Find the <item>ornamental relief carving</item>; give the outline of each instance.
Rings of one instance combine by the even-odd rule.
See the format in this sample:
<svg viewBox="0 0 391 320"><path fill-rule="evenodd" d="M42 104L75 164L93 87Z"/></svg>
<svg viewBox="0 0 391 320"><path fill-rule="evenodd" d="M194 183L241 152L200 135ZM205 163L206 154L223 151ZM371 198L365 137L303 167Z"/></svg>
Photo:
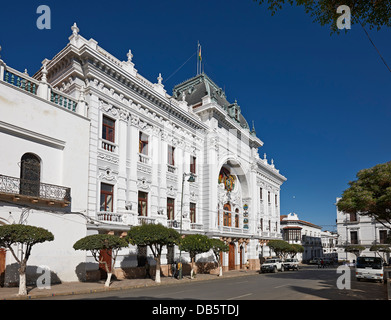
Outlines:
<svg viewBox="0 0 391 320"><path fill-rule="evenodd" d="M138 178L137 183L137 188L146 191L150 191L151 185L152 182L145 177L140 177L142 178Z"/></svg>
<svg viewBox="0 0 391 320"><path fill-rule="evenodd" d="M99 160L103 160L117 165L119 161L118 157L116 156L111 155L98 152L97 157Z"/></svg>
<svg viewBox="0 0 391 320"><path fill-rule="evenodd" d="M118 173L119 172L114 170L108 166L104 167L99 167L99 172L98 179L102 180L100 181L105 181L113 183L116 183L117 181Z"/></svg>

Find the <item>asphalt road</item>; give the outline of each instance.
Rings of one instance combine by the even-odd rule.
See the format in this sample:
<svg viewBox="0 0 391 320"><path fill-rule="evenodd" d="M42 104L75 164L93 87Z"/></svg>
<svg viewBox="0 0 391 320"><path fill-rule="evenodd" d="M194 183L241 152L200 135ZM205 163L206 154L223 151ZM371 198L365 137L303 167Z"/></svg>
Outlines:
<svg viewBox="0 0 391 320"><path fill-rule="evenodd" d="M287 271L274 274L267 274L251 275L234 278L222 278L210 281L203 281L191 283L159 286L117 291L112 291L71 296L49 297L44 300L126 300L202 300L206 301L219 300L231 301L246 300L385 300L387 296L386 285L379 283L367 281L357 282L354 277L354 270L351 270L351 276L350 289L338 289L337 282L339 277L348 275L348 273L338 273L336 268L319 269L311 266L306 266L297 271ZM344 280L341 284L348 285L349 281Z"/></svg>

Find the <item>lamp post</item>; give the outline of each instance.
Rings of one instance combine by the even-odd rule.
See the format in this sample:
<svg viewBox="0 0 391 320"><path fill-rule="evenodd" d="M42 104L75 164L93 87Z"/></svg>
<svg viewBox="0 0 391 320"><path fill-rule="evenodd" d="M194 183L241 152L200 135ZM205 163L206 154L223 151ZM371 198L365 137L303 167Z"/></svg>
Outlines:
<svg viewBox="0 0 391 320"><path fill-rule="evenodd" d="M193 173L183 173L182 185L181 198L181 207L180 226L180 235L182 238L182 228L183 210L183 202L184 186L185 178L186 176L190 176L188 180L186 181L191 182L195 182L195 177ZM179 279L182 279L182 262L181 255L182 251L180 248L179 269L178 275Z"/></svg>

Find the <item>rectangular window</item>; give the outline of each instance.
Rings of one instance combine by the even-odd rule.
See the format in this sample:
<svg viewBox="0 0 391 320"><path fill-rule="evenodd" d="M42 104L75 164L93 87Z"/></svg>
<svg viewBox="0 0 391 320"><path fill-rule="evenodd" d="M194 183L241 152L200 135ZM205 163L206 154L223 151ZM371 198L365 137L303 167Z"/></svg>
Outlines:
<svg viewBox="0 0 391 320"><path fill-rule="evenodd" d="M351 244L358 244L358 238L357 231L351 231L350 234L351 240Z"/></svg>
<svg viewBox="0 0 391 320"><path fill-rule="evenodd" d="M380 230L379 232L380 244L386 244L387 242L387 230Z"/></svg>
<svg viewBox="0 0 391 320"><path fill-rule="evenodd" d="M191 156L190 159L190 171L192 174L196 174L196 158L195 156Z"/></svg>
<svg viewBox="0 0 391 320"><path fill-rule="evenodd" d="M144 155L148 155L148 135L145 134L140 131L139 134L139 153Z"/></svg>
<svg viewBox="0 0 391 320"><path fill-rule="evenodd" d="M269 190L268 193L268 203L271 203L271 195Z"/></svg>
<svg viewBox="0 0 391 320"><path fill-rule="evenodd" d="M278 206L278 199L276 194L275 197L275 206Z"/></svg>
<svg viewBox="0 0 391 320"><path fill-rule="evenodd" d="M148 193L140 191L138 193L138 215L141 216L147 216L148 200Z"/></svg>
<svg viewBox="0 0 391 320"><path fill-rule="evenodd" d="M349 221L357 221L357 214L355 213L350 213L349 216L350 217Z"/></svg>
<svg viewBox="0 0 391 320"><path fill-rule="evenodd" d="M114 212L113 211L113 186L105 183L101 183L100 203L100 211Z"/></svg>
<svg viewBox="0 0 391 320"><path fill-rule="evenodd" d="M168 164L174 166L175 164L174 157L175 147L168 145Z"/></svg>
<svg viewBox="0 0 391 320"><path fill-rule="evenodd" d="M196 223L196 204L194 203L190 203L190 222L192 223Z"/></svg>
<svg viewBox="0 0 391 320"><path fill-rule="evenodd" d="M167 219L170 220L174 220L175 199L171 198L167 198Z"/></svg>
<svg viewBox="0 0 391 320"><path fill-rule="evenodd" d="M262 187L261 189L260 187L260 200L263 200L263 194L262 196L263 191Z"/></svg>
<svg viewBox="0 0 391 320"><path fill-rule="evenodd" d="M115 121L105 116L103 116L102 135L102 139L104 139L106 140L114 143L115 141Z"/></svg>

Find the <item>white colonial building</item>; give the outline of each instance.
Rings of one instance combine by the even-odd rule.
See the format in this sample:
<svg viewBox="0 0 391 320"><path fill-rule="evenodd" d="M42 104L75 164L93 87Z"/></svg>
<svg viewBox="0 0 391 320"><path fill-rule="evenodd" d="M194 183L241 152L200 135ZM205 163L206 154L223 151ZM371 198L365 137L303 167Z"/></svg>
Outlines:
<svg viewBox="0 0 391 320"><path fill-rule="evenodd" d="M157 73L157 82L151 82L137 72L130 49L124 61L118 59L99 46L94 39L88 40L81 36L75 23L67 46L50 60L45 59L41 69L31 77L26 73L20 73L1 62L0 87L0 108L2 115L0 123L0 143L8 155L1 158L1 177L8 176L18 179L13 190L9 190L7 182L0 182L0 221L5 224L21 222L45 227L54 233L55 238L66 240L41 245L43 252L34 264L47 263L63 282L95 273L98 267L89 254L73 251L72 246L77 239L89 234L102 233L126 234L130 227L144 223L160 223L186 234L199 233L224 240L231 248L224 256L223 266L228 270L241 268L247 263L254 269L259 268L259 255L268 255L267 240L280 238L280 187L286 179L265 156L260 158L257 150L264 145L245 119L237 102L229 102L223 90L203 73L175 86L170 96L163 87L161 75ZM40 165L39 183L58 184L67 192L63 199L46 199L44 195L24 196L22 185L23 176L21 166L25 154L32 154ZM121 251L117 263L117 274L143 264L148 253L144 248L130 247ZM162 263L169 264L180 255L176 248L168 248ZM72 264L60 264L61 260L76 261ZM44 250L49 245L57 255L52 257L52 250ZM191 173L195 178L195 182L187 181ZM12 263L12 257L6 255L7 264ZM26 210L34 211L22 217Z"/></svg>
<svg viewBox="0 0 391 320"><path fill-rule="evenodd" d="M304 246L304 252L297 255L298 259L305 262L311 260L316 257L323 257L322 240L322 227L300 219L296 213L290 213L287 215L281 215L281 228L283 240L284 240L291 244L298 244Z"/></svg>
<svg viewBox="0 0 391 320"><path fill-rule="evenodd" d="M370 217L358 214L352 214L339 211L337 206L337 230L339 238L338 241L338 260L343 261L351 262L356 259L356 255L345 251L345 247L353 245L358 245L366 248L361 253L362 256L380 256L387 262L390 257L390 253L381 253L370 250L373 245L382 245L386 244L390 228L389 224L385 223L383 224ZM340 198L336 198L338 203Z"/></svg>

